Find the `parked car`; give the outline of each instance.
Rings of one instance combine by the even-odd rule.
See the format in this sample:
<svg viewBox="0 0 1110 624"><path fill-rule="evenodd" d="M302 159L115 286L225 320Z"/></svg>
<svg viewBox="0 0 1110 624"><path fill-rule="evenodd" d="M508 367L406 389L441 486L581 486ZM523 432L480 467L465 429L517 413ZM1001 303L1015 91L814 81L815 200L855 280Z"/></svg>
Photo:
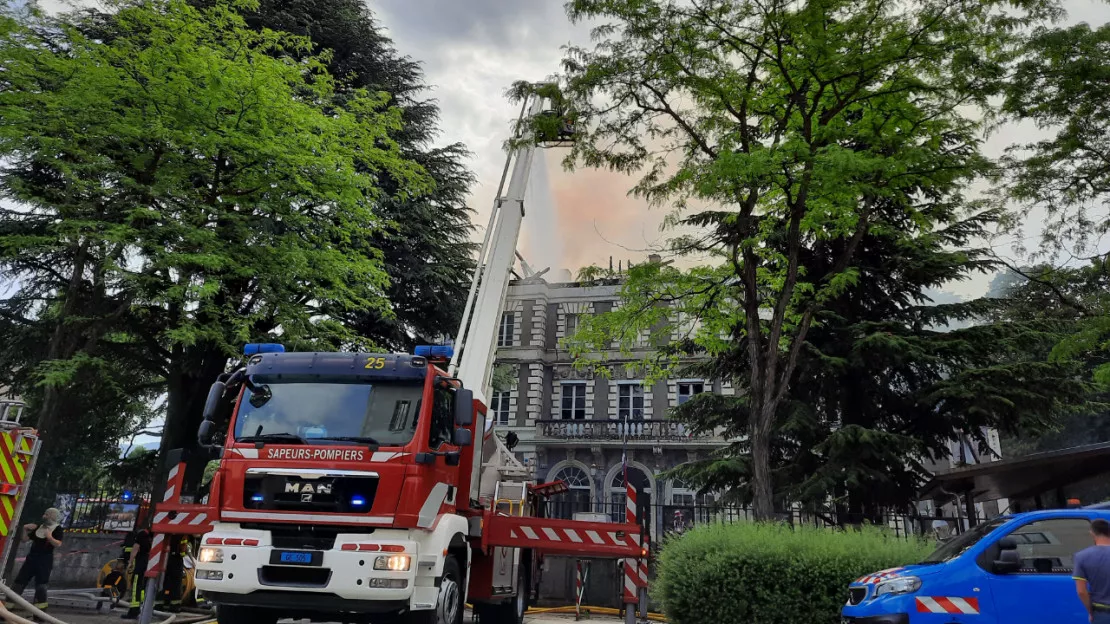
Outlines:
<svg viewBox="0 0 1110 624"><path fill-rule="evenodd" d="M1077 596L1071 573L1075 553L1094 544L1089 532L1090 521L1097 518L1110 519L1110 508L1043 510L1002 517L979 525L944 544L921 563L869 574L850 584L848 602L842 610L842 624L950 624L962 622L980 624L1087 624L1089 615Z"/></svg>

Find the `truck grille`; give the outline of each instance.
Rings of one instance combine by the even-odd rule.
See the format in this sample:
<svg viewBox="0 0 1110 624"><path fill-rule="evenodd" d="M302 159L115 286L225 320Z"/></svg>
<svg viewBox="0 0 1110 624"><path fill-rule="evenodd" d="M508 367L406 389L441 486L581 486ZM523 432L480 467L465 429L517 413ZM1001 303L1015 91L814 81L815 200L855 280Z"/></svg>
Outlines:
<svg viewBox="0 0 1110 624"><path fill-rule="evenodd" d="M851 587L849 590L849 597L848 604L854 606L860 604L867 597L868 589L867 587Z"/></svg>
<svg viewBox="0 0 1110 624"><path fill-rule="evenodd" d="M341 476L306 479L284 474L247 475L244 481L243 506L249 510L297 511L315 513L368 513L372 507L378 483L377 476Z"/></svg>

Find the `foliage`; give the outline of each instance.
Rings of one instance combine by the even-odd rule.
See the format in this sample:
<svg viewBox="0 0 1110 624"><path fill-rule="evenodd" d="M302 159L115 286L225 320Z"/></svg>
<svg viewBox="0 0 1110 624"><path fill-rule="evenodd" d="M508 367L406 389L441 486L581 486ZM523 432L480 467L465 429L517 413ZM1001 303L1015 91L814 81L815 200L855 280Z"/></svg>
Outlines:
<svg viewBox="0 0 1110 624"><path fill-rule="evenodd" d="M499 392L511 390L518 384L517 372L514 366L506 364L498 364L494 366L491 377L491 388L495 391Z"/></svg>
<svg viewBox="0 0 1110 624"><path fill-rule="evenodd" d="M970 0L910 2L815 0L803 2L709 0L694 4L665 0L574 0L567 5L571 19L598 22L593 50L571 48L560 91L579 116L580 137L567 162L642 175L632 192L655 204L675 204L669 223L695 228L698 233L672 241L675 253L710 255L716 262L684 271L651 263L633 269L622 292L621 310L586 330L579 354L617 340L627 349L677 314L691 345L717 359L743 358L744 366L731 378L746 388L753 496L757 515L768 518L773 508L772 449L781 411L808 334L830 302L860 282L857 252L869 232L894 238L893 246L943 228L967 183L992 169L979 152L981 125L966 113L987 104L994 78L1011 52L1019 26L1056 13L1052 2L1024 2L1013 12L1000 2Z"/></svg>
<svg viewBox="0 0 1110 624"><path fill-rule="evenodd" d="M669 621L678 624L713 622L721 624L833 624L839 621L847 585L866 574L923 560L932 549L923 541L895 538L869 528L841 532L770 524L736 523L701 527L665 544L659 558L658 575L652 589L654 598L660 601Z"/></svg>
<svg viewBox="0 0 1110 624"><path fill-rule="evenodd" d="M1065 323L1043 319L1001 318L998 301L984 300L936 305L926 294L933 289L991 269L990 250L968 247L975 239L982 239L998 213L989 210L961 220L953 213L938 220L949 224L926 235L911 237L870 234L862 239L857 261L861 278L842 295L830 301L820 315L821 322L810 331L777 419L772 463L776 490L784 499L822 507L832 502L841 515L871 517L890 509L905 509L915 501L915 493L929 474L922 461L948 456L951 441L965 439L989 457L988 430L1032 436L1051 430L1059 418L1082 406L1089 398L1087 385L1080 381L1072 364L1045 361L1051 348L1068 329ZM706 460L684 465L677 475L699 488L719 491L746 504L750 499L750 447L743 437L750 415L744 398L701 395L676 408L674 416L700 431L720 431L735 442ZM745 364L741 357L697 361L683 368L682 376L709 378L735 375Z"/></svg>
<svg viewBox="0 0 1110 624"><path fill-rule="evenodd" d="M108 330L88 340L93 346L109 341L130 353L136 368L164 378L168 394L165 445L180 446L193 438L207 387L243 343L277 333L294 346L364 344L364 339L342 322L354 310L388 310L384 293L388 280L369 234L383 225L376 207L391 196L412 197L430 188L421 166L403 156L389 134L401 128L401 111L388 106L386 94L346 88L344 108L331 107L338 89L326 70L327 56L312 55L308 39L248 28L235 7L225 2L199 10L177 0L142 2L126 0L110 5L110 13L91 10L54 19L38 15L2 20L0 62L5 68L5 87L0 93L0 146L3 195L20 207L4 215L11 233L1 241L10 275L22 285L40 281L50 265L53 241L70 243L63 253L78 259L85 245L101 250L78 274L99 272L118 305ZM62 296L59 327L73 321L75 300ZM398 187L387 193L370 173L390 175Z"/></svg>
<svg viewBox="0 0 1110 624"><path fill-rule="evenodd" d="M1008 159L1010 174L1007 197L1020 205L1012 218L1016 229L1023 218L1045 210L1048 219L1036 218L1036 223L1043 223L1042 244L1044 253L1094 254L1089 259L1105 273L1110 255L1099 249L1103 236L1110 231L1110 137L1106 131L1110 124L1110 70L1105 61L1110 51L1110 25L1093 28L1084 23L1065 28L1040 28L1034 33L1012 75L1008 77L1004 111L1011 119L1031 121L1052 135L1034 143L1014 145ZM1055 358L1096 358L1104 362L1092 370L1095 380L1110 388L1110 298L1104 288L1101 297L1084 302L1084 317L1074 334L1062 341L1054 352ZM1049 278L1054 281L1067 281L1073 277L1071 269L1063 269L1061 276Z"/></svg>
<svg viewBox="0 0 1110 624"><path fill-rule="evenodd" d="M390 302L389 310L374 309L354 310L344 317L346 324L380 347L397 351L410 351L415 344L426 344L443 336L454 336L461 318L462 307L454 303L465 301L477 246L470 240L473 227L466 202L474 177L464 163L469 154L462 144L437 145L439 110L435 102L425 96L426 89L419 63L399 55L365 4L359 0L261 0L256 10L245 14L251 27L273 29L308 37L317 53L327 53L326 65L337 82L337 104L347 108L350 90L362 88L388 94L390 104L400 110L401 125L388 129L401 154L422 166L435 185L429 192L416 196L393 195L406 185L385 170L369 171L386 194L376 207L376 214L382 221L381 227L369 233L370 245L381 252L382 266L390 281L384 291Z"/></svg>

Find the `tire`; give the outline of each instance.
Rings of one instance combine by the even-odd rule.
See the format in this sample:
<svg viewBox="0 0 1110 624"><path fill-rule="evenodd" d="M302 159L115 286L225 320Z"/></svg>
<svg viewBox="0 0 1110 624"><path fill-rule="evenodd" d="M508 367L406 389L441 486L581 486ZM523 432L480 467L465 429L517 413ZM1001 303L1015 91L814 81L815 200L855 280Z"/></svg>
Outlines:
<svg viewBox="0 0 1110 624"><path fill-rule="evenodd" d="M528 576L523 561L518 570L518 587L517 594L510 601L497 604L477 604L473 607L478 618L479 624L524 624L524 615L528 610L529 595L527 583Z"/></svg>
<svg viewBox="0 0 1110 624"><path fill-rule="evenodd" d="M435 609L431 610L408 612L402 619L403 624L463 624L464 601L461 568L455 556L449 556L445 559L443 574L440 579L440 589Z"/></svg>
<svg viewBox="0 0 1110 624"><path fill-rule="evenodd" d="M278 617L275 612L264 609L227 605L217 605L216 610L216 618L218 624L276 624Z"/></svg>

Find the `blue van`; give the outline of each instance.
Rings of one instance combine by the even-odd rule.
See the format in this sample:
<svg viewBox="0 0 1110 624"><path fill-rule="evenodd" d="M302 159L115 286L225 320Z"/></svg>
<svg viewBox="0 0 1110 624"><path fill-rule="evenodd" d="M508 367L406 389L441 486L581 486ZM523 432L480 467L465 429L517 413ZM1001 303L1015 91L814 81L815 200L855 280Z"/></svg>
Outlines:
<svg viewBox="0 0 1110 624"><path fill-rule="evenodd" d="M1074 554L1094 544L1089 532L1089 521L1098 518L1110 520L1110 510L1086 508L1035 511L998 518L982 524L944 544L921 563L869 574L850 584L848 602L842 610L842 624L943 624L963 623L988 624L1087 624L1088 614L1077 596L1071 573Z"/></svg>

